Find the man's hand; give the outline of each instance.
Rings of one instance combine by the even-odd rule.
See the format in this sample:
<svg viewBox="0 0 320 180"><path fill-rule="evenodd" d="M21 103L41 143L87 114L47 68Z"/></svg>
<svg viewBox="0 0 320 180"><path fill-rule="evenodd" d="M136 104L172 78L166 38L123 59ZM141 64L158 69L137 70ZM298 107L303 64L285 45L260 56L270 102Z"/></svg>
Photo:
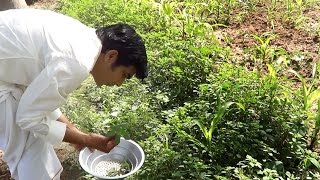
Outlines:
<svg viewBox="0 0 320 180"><path fill-rule="evenodd" d="M116 136L105 137L105 136L93 133L89 134L84 133L79 130L75 128L67 128L66 131L64 138L64 141L73 144L73 145L76 149L80 151L82 148L87 147L91 149L96 149L107 153L117 145L115 141L116 141Z"/></svg>
<svg viewBox="0 0 320 180"><path fill-rule="evenodd" d="M65 135L63 141L73 144L74 147L79 151L85 147L87 147L91 149L95 149L99 150L103 152L108 152L116 146L116 136L114 135L115 136L106 137L95 133L89 134L82 132L78 129L71 123L70 124L69 120L63 115L57 120L66 124L67 124L67 127Z"/></svg>
<svg viewBox="0 0 320 180"><path fill-rule="evenodd" d="M114 148L117 145L115 141L116 141L115 135L111 137L105 137L101 135L97 134L89 134L91 140L92 138L92 145L89 147L88 147L92 152L95 149L97 149L103 152L110 152L110 150ZM80 151L84 148L86 147L86 146L78 144L71 144L76 150Z"/></svg>
<svg viewBox="0 0 320 180"><path fill-rule="evenodd" d="M89 134L90 143L91 144L87 147L96 149L106 153L111 151L117 144L115 143L116 137L115 135L110 137L106 137L98 134L92 133L93 134Z"/></svg>

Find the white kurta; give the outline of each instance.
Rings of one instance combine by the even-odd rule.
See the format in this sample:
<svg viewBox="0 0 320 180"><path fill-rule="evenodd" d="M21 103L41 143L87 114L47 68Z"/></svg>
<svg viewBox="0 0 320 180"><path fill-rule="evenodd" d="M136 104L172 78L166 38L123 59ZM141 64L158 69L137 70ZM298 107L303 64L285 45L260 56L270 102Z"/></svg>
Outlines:
<svg viewBox="0 0 320 180"><path fill-rule="evenodd" d="M13 178L18 179L38 179L36 180L59 178L57 174L61 172L61 165L54 152L52 145L58 144L62 142L66 129L66 125L56 120L62 114L58 108L66 102L67 95L73 91L86 79L93 67L100 53L101 47L101 43L96 35L95 30L84 25L78 21L66 16L47 10L24 9L0 11L0 148L5 152L4 159L8 164Z"/></svg>

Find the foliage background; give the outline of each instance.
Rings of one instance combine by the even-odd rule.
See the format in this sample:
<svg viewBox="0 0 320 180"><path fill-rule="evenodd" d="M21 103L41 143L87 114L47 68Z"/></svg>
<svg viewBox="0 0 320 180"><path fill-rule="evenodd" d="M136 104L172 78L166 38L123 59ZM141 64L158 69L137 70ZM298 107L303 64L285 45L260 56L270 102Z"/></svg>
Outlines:
<svg viewBox="0 0 320 180"><path fill-rule="evenodd" d="M310 141L317 138L317 115L318 111L315 107L320 93L316 89L318 81L316 58L313 62L314 71L307 76L302 75L298 79L299 71L287 72L294 67L294 59L306 55L301 52L291 52L270 43L278 35L274 31L248 35L257 42L254 46L243 49L241 56L234 56L231 46L224 46L214 32L233 23L242 23L252 14L262 9L267 13L270 26L277 20L285 24L290 24L297 28L303 27L303 12L313 7L319 7L319 2L310 0L304 1L293 0L279 1L270 0L266 1L250 0L243 1L229 0L210 0L206 1L194 0L61 0L58 10L79 20L88 25L96 28L120 22L124 22L133 25L145 41L149 60L150 76L144 84L135 79L129 81L120 87L105 87L97 89L90 78L74 93L69 97L67 105L62 108L69 118L81 129L88 132L96 132L104 134L110 130L117 131L120 135L137 141L146 152L146 160L141 170L130 179L319 179L319 156L316 152L317 146L310 146ZM235 40L225 37L224 42L231 43ZM319 28L315 28L312 33L319 33ZM250 66L244 66L245 62L250 62Z"/></svg>

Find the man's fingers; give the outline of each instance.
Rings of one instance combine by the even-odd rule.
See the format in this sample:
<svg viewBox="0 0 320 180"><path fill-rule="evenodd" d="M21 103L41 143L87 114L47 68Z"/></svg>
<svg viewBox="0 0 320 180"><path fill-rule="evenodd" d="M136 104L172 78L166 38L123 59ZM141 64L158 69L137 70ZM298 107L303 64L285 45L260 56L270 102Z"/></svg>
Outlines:
<svg viewBox="0 0 320 180"><path fill-rule="evenodd" d="M113 142L115 141L110 141L112 140L108 141L107 146L107 152L109 152L117 145Z"/></svg>
<svg viewBox="0 0 320 180"><path fill-rule="evenodd" d="M100 151L108 153L117 145L116 140L118 136L115 134L113 134L109 136L105 136L93 133L89 135L93 138L93 145L90 147L88 147L91 152L92 152L96 149Z"/></svg>
<svg viewBox="0 0 320 180"><path fill-rule="evenodd" d="M107 136L108 141L112 141L115 140L116 136L116 134L113 135L108 137Z"/></svg>

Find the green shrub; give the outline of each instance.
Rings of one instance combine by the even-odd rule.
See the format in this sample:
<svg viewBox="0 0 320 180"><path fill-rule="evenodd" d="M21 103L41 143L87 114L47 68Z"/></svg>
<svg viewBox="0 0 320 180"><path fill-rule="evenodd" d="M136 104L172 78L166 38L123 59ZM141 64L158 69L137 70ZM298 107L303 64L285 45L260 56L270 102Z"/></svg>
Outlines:
<svg viewBox="0 0 320 180"><path fill-rule="evenodd" d="M181 41L175 42L171 40L167 40L161 50L156 52L158 53L152 57L152 61L150 63L150 76L149 80L152 93L160 90L168 96L169 101L166 105L170 108L177 106L183 105L184 102L190 101L195 99L196 93L194 92L199 85L207 82L207 77L212 71L213 64L223 60L222 57L226 57L225 53L219 46L213 45L210 47L196 47L196 45L190 41Z"/></svg>
<svg viewBox="0 0 320 180"><path fill-rule="evenodd" d="M75 18L88 25L92 27L97 28L112 24L121 22L130 24L136 27L140 31L147 32L154 28L153 25L157 26L156 24L157 20L155 10L152 1L142 0L114 0L116 1L108 0L60 0L59 11L70 16ZM151 24L150 22L155 22Z"/></svg>
<svg viewBox="0 0 320 180"><path fill-rule="evenodd" d="M283 90L274 79L270 76L261 79L255 72L248 72L241 68L234 67L226 64L221 66L217 71L216 76L211 76L207 81L211 83L201 85L198 92L199 96L191 103L187 103L176 111L169 113L168 123L174 127L177 135L173 137L172 142L178 141L178 146L173 148L176 152L181 148L180 144L189 144L185 146L196 146L197 150L190 147L193 151L198 152L198 156L208 165L213 163L222 166L234 166L245 157L249 155L263 163L264 166L272 169L277 161L284 163L285 170L293 172L303 159L304 155L300 150L306 147L306 136L307 128L304 122L306 116L302 109L301 104L293 99L279 98ZM206 126L210 126L211 119L216 115L218 98L225 102L231 101L241 103L244 109L231 106L224 118L213 133L211 153L205 147L205 139L198 126L196 126L195 120L201 121ZM284 169L282 169L279 174L284 175ZM215 167L210 170L214 171Z"/></svg>

